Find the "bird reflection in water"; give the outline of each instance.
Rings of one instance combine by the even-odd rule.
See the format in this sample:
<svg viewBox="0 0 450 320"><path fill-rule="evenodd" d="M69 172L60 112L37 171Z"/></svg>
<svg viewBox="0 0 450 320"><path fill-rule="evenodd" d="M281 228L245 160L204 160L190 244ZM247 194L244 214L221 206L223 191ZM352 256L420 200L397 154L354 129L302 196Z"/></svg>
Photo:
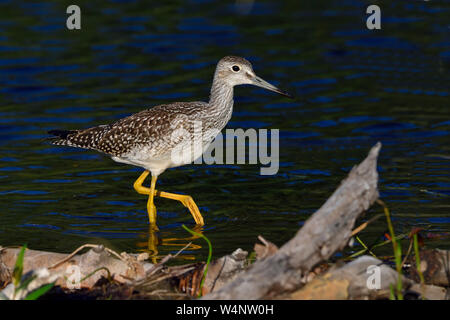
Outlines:
<svg viewBox="0 0 450 320"><path fill-rule="evenodd" d="M189 243L194 241L199 238L203 233L203 229L201 225L196 225L191 229L197 234L189 234L185 237L170 237L169 232L162 232L150 224L148 233L142 236L147 237L147 242L138 242L137 245L141 251L148 252L150 259L153 263L157 263L157 261L164 257L159 255L159 249L163 248L169 251L177 251L186 247ZM186 260L195 260L196 256L181 252L177 257ZM192 243L184 250L190 251L191 250L197 250L202 248L202 246Z"/></svg>

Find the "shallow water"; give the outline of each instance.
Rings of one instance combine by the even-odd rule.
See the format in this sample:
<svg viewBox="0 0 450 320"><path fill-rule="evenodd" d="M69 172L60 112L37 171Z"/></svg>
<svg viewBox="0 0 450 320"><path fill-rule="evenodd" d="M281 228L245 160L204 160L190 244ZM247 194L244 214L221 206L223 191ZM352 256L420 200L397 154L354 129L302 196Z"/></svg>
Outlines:
<svg viewBox="0 0 450 320"><path fill-rule="evenodd" d="M82 31L65 30L66 8L56 1L28 3L21 1L0 1L0 245L27 245L32 248L68 252L85 243L102 243L116 250L133 252L157 249L160 255L175 252L187 243L189 234L180 227L183 223L193 228L192 217L180 203L157 198L159 233L148 231L145 197L134 192L131 185L143 170L114 162L97 152L48 145L43 140L50 129L77 129L107 123L154 105L175 101L207 99L215 63L227 54L241 55L252 61L256 73L298 97L292 100L252 87L236 87L235 110L228 128L280 128L280 170L276 176L259 176L259 165L192 165L166 171L158 180L158 189L192 195L204 214L206 225L201 231L211 240L216 258L240 247L250 251L259 234L280 245L292 237L301 225L326 199L354 165L362 160L377 141L383 142L379 163L381 197L390 207L397 232L407 232L416 225L427 229L429 234L437 236L450 232L449 66L450 62L449 2L382 1L382 30L370 31L365 28L365 8L360 1L314 1L314 5L292 1L281 4L257 1L253 6L202 0L152 6L135 1L110 1L98 6L93 3L82 5ZM381 217L360 235L369 244L381 240L387 226ZM195 246L184 252L181 258L204 260L208 250L202 239L194 239ZM449 237L439 237L426 245L444 248L450 244ZM376 205L365 217L383 212Z"/></svg>

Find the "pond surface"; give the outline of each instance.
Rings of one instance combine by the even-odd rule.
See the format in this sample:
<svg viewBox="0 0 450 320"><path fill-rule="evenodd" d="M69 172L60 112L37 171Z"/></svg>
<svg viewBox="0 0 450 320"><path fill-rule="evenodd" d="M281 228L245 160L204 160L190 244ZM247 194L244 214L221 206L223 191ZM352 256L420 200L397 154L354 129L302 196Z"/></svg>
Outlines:
<svg viewBox="0 0 450 320"><path fill-rule="evenodd" d="M360 1L316 1L312 4L296 1L271 2L177 1L152 5L137 1L119 1L89 2L82 5L82 30L66 30L66 9L60 1L32 2L2 0L0 4L0 245L7 246L27 244L34 249L68 252L85 243L100 243L119 251L137 252L157 250L159 255L176 252L188 242L190 236L181 226L194 227L190 213L178 202L157 198L159 233L149 232L145 196L136 193L131 186L143 169L116 163L99 153L72 148L52 146L45 142L48 130L85 128L107 123L158 104L177 101L207 100L215 65L220 58L230 54L243 56L251 61L258 75L295 95L294 101L251 86L236 87L234 114L227 128L280 129L280 169L275 176L260 176L260 165L193 165L167 170L158 180L158 189L193 195L207 223L201 231L212 241L215 258L239 248L251 250L259 234L279 245L289 240L308 217L318 209L354 165L360 162L378 140L383 144L379 161L381 199L389 206L397 233L409 232L413 227L422 227L435 239L426 243L430 247L449 248L450 214L450 94L448 68L450 64L449 2L397 1L379 1L382 11L382 30L366 29L366 4ZM387 228L383 216L359 235L369 244L381 241ZM194 245L180 256L185 259L204 260L208 252L203 239L194 239ZM367 212L366 219L383 211L378 205ZM391 247L376 252L390 254ZM362 248L357 243L351 252Z"/></svg>

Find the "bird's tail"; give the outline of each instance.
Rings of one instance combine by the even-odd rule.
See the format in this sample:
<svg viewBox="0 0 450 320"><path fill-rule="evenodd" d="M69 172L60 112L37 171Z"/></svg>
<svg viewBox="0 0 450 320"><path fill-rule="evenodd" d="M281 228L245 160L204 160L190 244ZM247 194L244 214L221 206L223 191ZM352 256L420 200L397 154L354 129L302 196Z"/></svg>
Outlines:
<svg viewBox="0 0 450 320"><path fill-rule="evenodd" d="M51 143L55 145L76 147L80 148L89 149L96 149L98 142L102 138L104 133L110 129L110 125L104 125L82 130L51 130L47 132L55 137L48 138Z"/></svg>
<svg viewBox="0 0 450 320"><path fill-rule="evenodd" d="M52 130L48 131L48 134L55 136L47 139L51 143L55 145L61 145L72 146L72 142L70 141L69 136L74 135L75 135L79 132L76 130L64 130L54 129L56 130Z"/></svg>
<svg viewBox="0 0 450 320"><path fill-rule="evenodd" d="M73 134L75 134L79 131L75 130L61 130L55 129L57 130L51 130L47 132L52 135L61 139L67 139L68 135Z"/></svg>

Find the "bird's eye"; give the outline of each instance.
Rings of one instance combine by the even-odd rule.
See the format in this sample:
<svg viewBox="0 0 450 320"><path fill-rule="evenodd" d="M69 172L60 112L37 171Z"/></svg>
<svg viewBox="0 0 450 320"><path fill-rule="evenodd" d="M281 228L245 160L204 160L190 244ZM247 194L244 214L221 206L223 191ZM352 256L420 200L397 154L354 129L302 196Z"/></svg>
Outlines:
<svg viewBox="0 0 450 320"><path fill-rule="evenodd" d="M235 72L239 72L240 71L240 67L236 65L235 64L232 68L233 71Z"/></svg>

